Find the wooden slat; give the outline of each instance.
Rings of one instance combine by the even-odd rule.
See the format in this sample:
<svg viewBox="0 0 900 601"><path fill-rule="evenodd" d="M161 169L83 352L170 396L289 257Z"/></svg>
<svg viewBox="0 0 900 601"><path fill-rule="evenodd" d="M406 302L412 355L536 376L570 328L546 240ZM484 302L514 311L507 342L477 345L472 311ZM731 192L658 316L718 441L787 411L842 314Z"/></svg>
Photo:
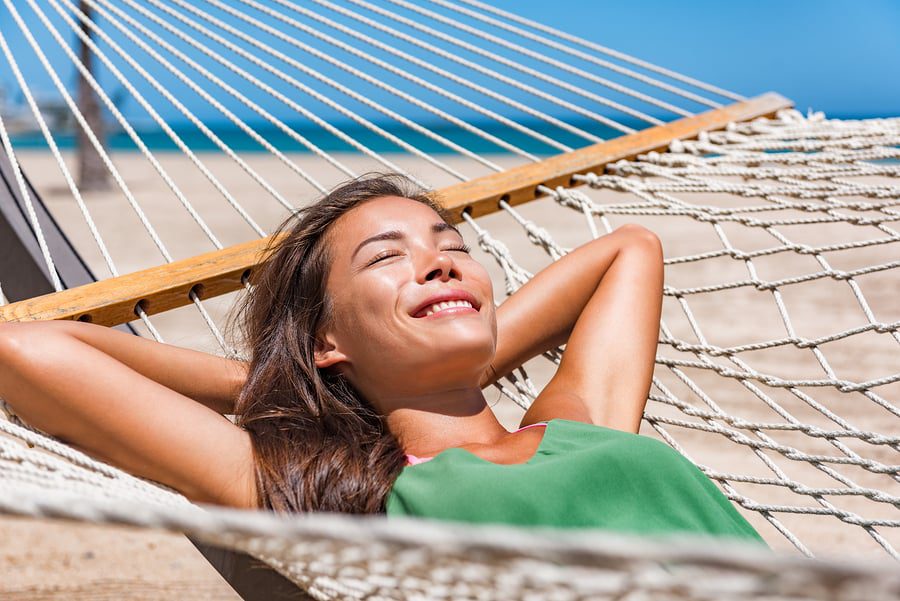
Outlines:
<svg viewBox="0 0 900 601"><path fill-rule="evenodd" d="M242 286L242 277L247 274L252 279L252 270L265 260L264 252L272 237L266 237L182 260L0 307L0 321L21 321L59 319L79 319L110 326L135 320L138 302L149 315L190 304L189 292L194 288L203 299L234 291ZM720 129L733 122L774 115L777 110L791 107L792 103L778 94L768 93L755 98L556 156L537 163L525 165L444 188L439 191L441 202L459 222L463 211L476 218L497 211L499 201L504 198L513 206L542 196L536 187L574 186L573 175L602 171L608 164L654 150L664 150L672 140L695 138L700 132Z"/></svg>
<svg viewBox="0 0 900 601"><path fill-rule="evenodd" d="M19 321L65 319L77 319L107 325L130 322L137 318L136 309L139 302L148 314L155 314L191 303L189 292L194 289L200 298L208 298L234 291L242 286L241 278L262 261L262 252L269 237L243 243L185 259L85 285L13 303L0 307L0 321Z"/></svg>
<svg viewBox="0 0 900 601"><path fill-rule="evenodd" d="M528 164L451 186L441 191L442 204L452 212L456 220L461 220L461 213L466 210L473 218L499 211L498 202L503 198L511 205L521 204L542 196L536 188L541 185L551 188L558 186L573 187L580 183L572 180L572 176L592 172L602 172L606 165L621 160L627 160L647 152L665 150L674 139L693 139L701 132L724 128L730 122L744 121L763 116L772 116L779 110L793 106L792 102L775 93L768 93L755 98L624 136L549 158L538 163Z"/></svg>

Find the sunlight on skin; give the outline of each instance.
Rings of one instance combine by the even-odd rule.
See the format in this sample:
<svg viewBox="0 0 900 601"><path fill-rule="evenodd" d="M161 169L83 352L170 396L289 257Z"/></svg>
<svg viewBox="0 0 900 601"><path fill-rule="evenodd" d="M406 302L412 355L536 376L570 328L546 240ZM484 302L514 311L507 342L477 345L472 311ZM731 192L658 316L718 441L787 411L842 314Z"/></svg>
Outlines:
<svg viewBox="0 0 900 601"><path fill-rule="evenodd" d="M329 231L327 241L332 261L326 288L338 319L320 331L316 357L318 367L341 370L357 389L381 412L407 452L423 456L466 443L491 444L508 434L487 405L479 384L496 351L497 325L491 280L485 268L469 255L461 235L452 227L447 227L435 211L423 203L400 197L384 197L367 201L339 218ZM424 304L447 299L444 294L454 299L469 299L473 307L456 307L418 317Z"/></svg>
<svg viewBox="0 0 900 601"><path fill-rule="evenodd" d="M550 348L567 344L559 369L523 417L523 425L560 417L634 432L638 430L651 379L660 317L663 277L662 249L658 238L646 228L629 224L575 249L540 272L495 310L491 280L485 268L470 256L459 233L426 204L402 197L380 197L363 203L338 218L326 235L331 262L326 289L336 318L317 332L316 363L319 368L339 370L382 415L406 452L421 457L432 456L448 448L460 447L499 463L519 463L532 456L543 434L537 429L509 434L486 403L481 389L516 366ZM428 316L427 306L438 300L467 300L473 307L444 308ZM552 302L564 294L568 303Z"/></svg>

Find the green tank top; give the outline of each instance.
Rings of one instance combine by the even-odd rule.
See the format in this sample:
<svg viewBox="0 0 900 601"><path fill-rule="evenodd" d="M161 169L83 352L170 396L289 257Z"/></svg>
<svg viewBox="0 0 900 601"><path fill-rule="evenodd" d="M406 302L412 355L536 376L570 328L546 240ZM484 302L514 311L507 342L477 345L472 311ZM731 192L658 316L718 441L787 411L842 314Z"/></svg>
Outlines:
<svg viewBox="0 0 900 601"><path fill-rule="evenodd" d="M765 544L762 539L712 481L684 456L660 441L648 437L577 421L553 418L546 423L545 432L535 455L523 464L498 465L459 447L446 449L427 461L404 467L391 490L386 505L387 516L415 516L441 520L567 528L592 528L635 534L658 535L689 533L737 538Z"/></svg>

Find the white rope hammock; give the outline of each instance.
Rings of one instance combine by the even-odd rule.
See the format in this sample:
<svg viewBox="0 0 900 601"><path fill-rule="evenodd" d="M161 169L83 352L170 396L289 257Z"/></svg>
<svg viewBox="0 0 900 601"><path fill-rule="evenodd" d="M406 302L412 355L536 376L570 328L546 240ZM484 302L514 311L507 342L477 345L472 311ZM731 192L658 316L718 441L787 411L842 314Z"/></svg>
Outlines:
<svg viewBox="0 0 900 601"><path fill-rule="evenodd" d="M625 222L642 222L660 235L666 252L666 284L659 352L643 433L660 437L701 466L780 554L682 544L500 528L444 527L437 523L317 514L291 518L193 505L176 492L103 464L10 417L0 420L0 509L6 513L167 528L260 557L318 599L619 598L632 594L655 598L889 599L900 594L895 560L900 559L900 394L900 305L896 302L900 269L900 119L841 121L784 110L775 118L737 124L573 179L583 187L539 188L549 198L515 206L501 200L499 213L466 222L498 284L511 294L547 262ZM179 209L198 230L187 256L233 243L221 224L228 218L260 237L293 205L368 167L396 170L438 187L695 113L740 97L474 1L421 3L349 1L353 8L322 0L306 3L208 2L87 0L93 19L68 0L2 0L8 17L0 34L0 49L23 99L26 118L51 151L38 156L17 150L14 122L0 112L0 137L56 290L62 289L24 178L67 203L69 219L60 221L94 269L114 275L146 267L180 258L165 242L173 237L153 222ZM61 50L87 81L137 154L110 153L91 136L117 187L99 202L78 190L69 160L20 66L23 53L31 52L79 126L91 131L64 83L64 66L47 58L75 38L87 43L110 84L99 84L72 51ZM137 311L143 334L195 347L235 354L219 324L233 296L204 300L192 294L193 307L172 311L178 322ZM552 373L561 350L528 363L497 385L504 400L494 410L520 416ZM119 88L185 156L180 167L151 147L109 92ZM203 123L212 109L266 153L264 164ZM359 154L330 153L295 125L301 116ZM118 220L148 234L119 241L101 226L113 198ZM157 174L174 203L164 211L146 183L149 173ZM813 562L786 554L788 548L805 555L870 557L869 565L843 560ZM287 152L263 136L270 131L309 154ZM355 138L336 125L335 114L350 120L363 135ZM166 122L166 111L192 124L191 134ZM216 156L191 149L200 138L220 151ZM259 117L250 123L238 115L250 110ZM395 151L373 150L375 140Z"/></svg>

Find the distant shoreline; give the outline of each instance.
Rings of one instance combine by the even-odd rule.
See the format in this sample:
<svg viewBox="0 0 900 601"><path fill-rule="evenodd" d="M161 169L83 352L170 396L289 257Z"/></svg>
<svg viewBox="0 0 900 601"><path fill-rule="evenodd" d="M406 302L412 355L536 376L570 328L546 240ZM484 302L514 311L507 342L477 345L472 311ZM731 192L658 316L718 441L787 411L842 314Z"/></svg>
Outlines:
<svg viewBox="0 0 900 601"><path fill-rule="evenodd" d="M358 153L362 151L322 128L308 123L286 123L293 135L272 124L248 123L260 136L279 150L288 153L313 153L297 138L302 138L325 152ZM423 125L430 131L477 154L515 154L512 150L474 133L451 124L432 123ZM502 124L481 122L472 125L526 152L539 155L554 155L564 150ZM270 153L267 149L232 123L206 123L215 135L233 151L245 153ZM382 135L360 125L343 123L334 125L347 136L375 152L382 153L409 152ZM427 154L460 154L451 147L405 126L375 124ZM562 145L577 148L592 144L592 140L541 121L532 120L522 125ZM173 131L193 152L222 152L221 148L192 124L172 124ZM140 128L135 126L138 135L146 146L154 152L181 152L177 144L160 128ZM41 132L35 130L26 132L19 131L11 136L13 147L19 150L49 148ZM582 120L570 124L600 139L613 139L625 133L593 121ZM107 137L107 148L116 151L140 151L132 139L123 130L113 130ZM75 130L67 126L64 133L54 133L54 140L61 149L75 148ZM855 120L859 119L896 118L865 115L828 116L829 119ZM621 124L636 130L644 129L648 124L631 120Z"/></svg>

